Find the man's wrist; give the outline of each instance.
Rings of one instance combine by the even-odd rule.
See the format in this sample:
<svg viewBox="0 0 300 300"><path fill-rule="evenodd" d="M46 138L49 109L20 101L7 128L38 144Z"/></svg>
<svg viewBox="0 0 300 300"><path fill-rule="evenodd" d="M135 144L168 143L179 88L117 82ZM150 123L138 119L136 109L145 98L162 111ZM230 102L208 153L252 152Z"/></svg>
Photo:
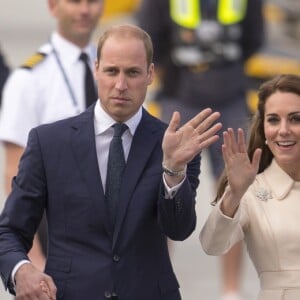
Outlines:
<svg viewBox="0 0 300 300"><path fill-rule="evenodd" d="M15 286L16 281L15 280L15 276L17 272L23 264L30 263L30 264L32 263L28 260L22 260L16 264L12 271L11 276L11 280L14 286Z"/></svg>
<svg viewBox="0 0 300 300"><path fill-rule="evenodd" d="M170 168L163 163L162 166L163 170L165 174L170 176L173 177L177 177L184 176L186 174L187 166L185 165L183 169L178 170L174 170Z"/></svg>

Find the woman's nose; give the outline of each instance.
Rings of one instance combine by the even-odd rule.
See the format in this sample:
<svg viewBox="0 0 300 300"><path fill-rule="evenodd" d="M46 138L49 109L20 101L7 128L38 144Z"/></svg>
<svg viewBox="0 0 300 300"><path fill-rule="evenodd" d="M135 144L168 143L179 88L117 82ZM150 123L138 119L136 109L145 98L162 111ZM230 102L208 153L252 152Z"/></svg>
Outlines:
<svg viewBox="0 0 300 300"><path fill-rule="evenodd" d="M284 121L282 122L281 122L279 130L279 133L283 135L288 134L289 134L290 131L288 122Z"/></svg>

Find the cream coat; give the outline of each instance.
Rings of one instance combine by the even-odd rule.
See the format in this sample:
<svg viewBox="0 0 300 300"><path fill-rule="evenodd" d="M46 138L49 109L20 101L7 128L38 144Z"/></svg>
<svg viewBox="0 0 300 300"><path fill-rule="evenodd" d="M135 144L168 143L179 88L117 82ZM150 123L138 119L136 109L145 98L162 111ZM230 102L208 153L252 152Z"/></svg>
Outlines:
<svg viewBox="0 0 300 300"><path fill-rule="evenodd" d="M233 218L223 215L220 209L221 200L213 209L200 234L200 238L204 251L210 255L221 255L228 251L237 241L245 239L249 254L259 276L261 289L257 300L300 300L300 182L293 181L273 160L272 164L262 173L258 175L244 196L237 212Z"/></svg>

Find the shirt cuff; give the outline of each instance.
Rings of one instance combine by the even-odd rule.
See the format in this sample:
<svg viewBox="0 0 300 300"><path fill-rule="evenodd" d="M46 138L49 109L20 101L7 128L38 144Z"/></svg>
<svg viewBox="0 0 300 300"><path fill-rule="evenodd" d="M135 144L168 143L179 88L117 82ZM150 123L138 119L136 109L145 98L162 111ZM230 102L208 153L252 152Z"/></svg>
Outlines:
<svg viewBox="0 0 300 300"><path fill-rule="evenodd" d="M22 265L28 263L32 263L28 260L22 260L16 264L12 271L11 276L11 280L14 286L15 286L15 275L16 273Z"/></svg>
<svg viewBox="0 0 300 300"><path fill-rule="evenodd" d="M175 196L177 192L182 185L186 178L186 176L184 176L184 177L180 183L173 187L169 187L165 179L164 174L163 175L163 179L165 190L165 198L168 199L173 199Z"/></svg>

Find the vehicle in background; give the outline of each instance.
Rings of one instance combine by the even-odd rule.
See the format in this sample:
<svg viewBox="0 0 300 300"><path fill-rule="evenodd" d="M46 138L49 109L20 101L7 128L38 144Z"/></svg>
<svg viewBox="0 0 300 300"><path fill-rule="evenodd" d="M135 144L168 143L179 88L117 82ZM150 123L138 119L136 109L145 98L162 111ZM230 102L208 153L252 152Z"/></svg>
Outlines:
<svg viewBox="0 0 300 300"><path fill-rule="evenodd" d="M137 9L139 4L140 4L141 0L107 0L109 1L105 1L104 10L102 18L102 21L105 22L111 19L117 18L126 15L130 15L134 13Z"/></svg>
<svg viewBox="0 0 300 300"><path fill-rule="evenodd" d="M266 22L266 41L265 45L261 51L249 59L245 66L245 71L248 78L248 86L247 103L251 113L255 112L257 104L257 89L261 83L278 74L285 73L290 73L300 75L300 16L300 4L299 0L267 0L264 7L264 14Z"/></svg>

